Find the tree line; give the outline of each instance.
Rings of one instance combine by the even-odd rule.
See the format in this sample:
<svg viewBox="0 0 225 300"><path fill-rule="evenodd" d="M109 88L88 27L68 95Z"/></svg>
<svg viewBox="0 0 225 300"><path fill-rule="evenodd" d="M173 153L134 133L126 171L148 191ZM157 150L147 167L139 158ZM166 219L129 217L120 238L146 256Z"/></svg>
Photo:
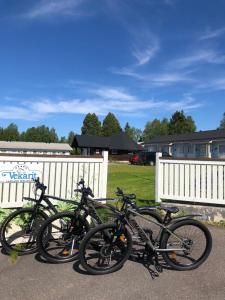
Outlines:
<svg viewBox="0 0 225 300"><path fill-rule="evenodd" d="M9 141L18 141L35 142L39 142L54 143L61 142L61 143L65 142L71 144L74 138L75 134L73 131L70 131L67 137L63 137L59 138L54 128L50 128L47 126L43 125L35 127L28 128L27 130L20 133L16 124L12 123L5 128L1 127L0 128L0 140Z"/></svg>
<svg viewBox="0 0 225 300"><path fill-rule="evenodd" d="M170 119L164 118L161 120L157 119L147 122L143 131L141 129L133 127L127 122L124 128L122 128L119 121L113 113L109 112L101 123L98 117L95 113L88 113L85 117L81 129L81 133L86 135L109 136L120 132L123 130L129 137L135 141L142 141L147 142L154 137L166 135L188 133L196 131L196 126L195 122L191 116L186 116L183 111L176 111L171 117ZM67 137L64 136L59 138L55 129L44 125L28 128L27 130L20 133L16 124L12 123L5 127L6 128L0 127L0 140L9 141L18 141L55 143L58 142L72 144L75 135L75 131L70 131ZM225 129L225 112L218 128L219 129Z"/></svg>
<svg viewBox="0 0 225 300"><path fill-rule="evenodd" d="M109 113L105 118L101 124L98 117L95 113L89 113L85 116L81 130L82 134L94 135L103 136L110 136L114 134L118 133L123 130L129 137L136 141L144 141L146 142L153 138L157 136L176 134L187 133L196 131L196 126L194 121L191 116L186 116L183 111L176 111L169 120L165 118L161 120L157 119L147 122L143 131L140 129L133 127L127 122L122 129L118 120L113 113Z"/></svg>

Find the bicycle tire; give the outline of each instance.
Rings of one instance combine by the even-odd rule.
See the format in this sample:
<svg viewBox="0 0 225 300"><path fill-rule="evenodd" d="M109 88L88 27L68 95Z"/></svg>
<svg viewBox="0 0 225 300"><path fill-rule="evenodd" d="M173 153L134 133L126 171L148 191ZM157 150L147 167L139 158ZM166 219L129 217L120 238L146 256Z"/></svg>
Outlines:
<svg viewBox="0 0 225 300"><path fill-rule="evenodd" d="M20 257L20 255L31 254L36 252L37 250L36 240L31 241L28 243L22 242L14 244L10 244L10 239L11 237L11 242L13 242L13 238L23 239L22 230L16 234L14 231L17 229L18 230L22 228L25 224L20 222L26 222L26 217L25 219L26 214L30 214L32 216L34 213L34 209L32 208L22 208L10 214L3 222L1 227L0 236L0 240L3 248L6 252L7 254L11 254L14 250ZM37 232L40 227L40 225L35 222L35 218L37 220L38 220L37 216L41 217L41 218L44 222L48 217L48 215L44 213L45 212L38 210L40 211L35 212L35 217L34 222L32 219L32 227L34 223L35 224L36 224L36 229L34 225L34 232L33 229L30 233L30 237L34 233L35 233L34 238L37 236ZM11 228L12 230L12 236L9 236L9 232L8 232ZM31 247L31 243L32 243L32 247L30 250L28 247L29 243ZM28 241L31 240L29 236ZM12 225L9 224L12 222Z"/></svg>
<svg viewBox="0 0 225 300"><path fill-rule="evenodd" d="M80 215L76 216L73 212L63 212L54 215L49 218L44 222L39 231L37 239L37 245L39 254L43 257L49 262L54 263L64 263L72 261L78 257L78 251L76 251L78 248L77 244L71 243L71 236L75 241L75 236L72 232L70 233L69 231L72 227L64 229L58 225L62 226L62 220L65 219L68 225L75 224L76 222L78 232L81 233L81 236L87 232L90 228L88 222L81 217ZM60 243L60 235L58 240L56 239L57 233L49 230L51 230L58 227L63 238ZM78 243L80 237L77 233ZM48 236L47 241L46 238L47 234ZM68 223L70 219L71 223ZM79 229L79 226L83 227ZM69 253L69 248L70 250L70 256Z"/></svg>
<svg viewBox="0 0 225 300"><path fill-rule="evenodd" d="M124 227L122 231L119 230L117 225L115 224L102 224L89 231L82 241L80 245L79 255L81 265L89 274L98 275L102 275L111 273L116 271L120 269L129 257L132 249L132 238L128 230ZM103 246L99 248L99 244L92 244L95 243L90 241L92 237L97 236L103 232L103 236L109 234L109 230L116 230L116 234L124 237L124 243L122 240L123 245L117 245L118 248L124 248L120 251L125 251L125 252L121 260L112 267L104 268L100 270L95 267L89 265L87 261L88 261L88 257L86 257L86 250L91 244L93 248L97 248L101 251L104 252L104 246ZM104 254L99 254L103 257L98 257L101 259L106 258L102 255ZM124 246L125 242L127 246ZM111 254L110 256L110 262L111 260Z"/></svg>
<svg viewBox="0 0 225 300"><path fill-rule="evenodd" d="M203 264L208 257L211 251L212 247L212 239L211 234L207 227L199 221L192 219L187 220L179 221L169 227L169 229L173 234L177 234L185 243L182 243L184 248L183 253L180 251L162 252L162 255L166 263L174 269L182 271L187 270L191 270L197 268L202 264ZM160 248L165 249L169 249L173 242L172 238L173 236L168 232L164 230L161 242ZM197 258L190 257L191 251L193 256L195 251ZM203 243L201 243L200 237L203 236ZM189 229L189 236L186 235ZM194 237L197 240L193 240ZM178 261L181 260L181 262Z"/></svg>

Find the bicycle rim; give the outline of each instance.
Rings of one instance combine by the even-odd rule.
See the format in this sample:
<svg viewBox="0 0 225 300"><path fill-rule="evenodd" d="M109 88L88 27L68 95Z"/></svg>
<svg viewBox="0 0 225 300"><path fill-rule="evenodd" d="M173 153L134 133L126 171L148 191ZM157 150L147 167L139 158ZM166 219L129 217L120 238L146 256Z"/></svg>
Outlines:
<svg viewBox="0 0 225 300"><path fill-rule="evenodd" d="M40 228L47 216L46 217L44 213L38 212L34 214L34 211L31 209L26 209L19 211L10 217L9 217L7 222L3 225L2 234L2 243L4 247L8 253L15 251L19 255L31 253L35 252L37 247L36 244L37 235Z"/></svg>
<svg viewBox="0 0 225 300"><path fill-rule="evenodd" d="M192 269L196 268L206 260L211 250L212 241L210 233L207 228L196 220L189 221L183 222L179 225L173 227L175 228L171 231L179 238L179 240L171 234L168 235L168 238L164 240L164 243L162 243L162 248L171 249L171 251L163 253L163 256L167 263L174 268L179 270ZM174 250L179 249L181 250Z"/></svg>
<svg viewBox="0 0 225 300"><path fill-rule="evenodd" d="M70 261L76 258L78 254L80 242L88 230L87 225L80 217L77 217L73 214L61 214L61 215L53 217L46 222L41 229L39 234L38 241L38 246L41 253L48 261L53 262L63 262Z"/></svg>
<svg viewBox="0 0 225 300"><path fill-rule="evenodd" d="M129 233L124 229L119 229L115 226L106 225L100 226L90 232L89 236L87 236L81 244L83 261L83 265L85 269L94 274L109 273L115 271L120 268L123 264L128 258L130 253L132 241Z"/></svg>

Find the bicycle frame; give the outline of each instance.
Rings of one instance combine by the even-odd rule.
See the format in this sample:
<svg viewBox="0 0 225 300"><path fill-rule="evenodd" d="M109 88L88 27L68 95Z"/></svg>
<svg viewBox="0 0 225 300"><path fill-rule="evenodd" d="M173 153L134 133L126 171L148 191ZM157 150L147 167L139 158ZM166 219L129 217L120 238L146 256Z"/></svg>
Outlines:
<svg viewBox="0 0 225 300"><path fill-rule="evenodd" d="M136 222L134 218L133 218L131 223L131 219L127 218L127 216L125 216L125 220L127 225L129 226L131 230L136 229L140 238L150 247L153 252L166 252L177 251L181 251L185 250L183 248L165 249L161 249L154 246L151 240L147 235L142 227ZM185 244L180 238L169 229L166 225L162 224L159 223L152 220L150 220L146 217L140 214L136 211L130 208L128 208L128 212L140 217L143 219L144 219L150 223L152 223L160 227L159 233L158 236L160 237L159 242L160 240L164 230L168 232L173 236L180 242L183 244ZM132 223L134 224L129 224Z"/></svg>

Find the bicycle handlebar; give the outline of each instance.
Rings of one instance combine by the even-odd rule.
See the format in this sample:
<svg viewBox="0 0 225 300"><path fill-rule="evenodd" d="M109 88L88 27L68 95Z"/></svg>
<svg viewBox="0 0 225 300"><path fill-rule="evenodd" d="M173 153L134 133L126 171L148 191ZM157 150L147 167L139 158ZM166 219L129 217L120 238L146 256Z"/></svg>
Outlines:
<svg viewBox="0 0 225 300"><path fill-rule="evenodd" d="M85 183L84 179L82 179L76 184L79 186L81 186L81 188L78 187L78 188L74 190L74 192L78 192L92 197L93 199L94 197L94 195L90 187L85 188L87 187L83 186L86 184Z"/></svg>
<svg viewBox="0 0 225 300"><path fill-rule="evenodd" d="M38 176L37 179L34 180L35 184L36 190L39 189L43 192L47 189L47 185L46 187L42 182L41 184L40 180Z"/></svg>

